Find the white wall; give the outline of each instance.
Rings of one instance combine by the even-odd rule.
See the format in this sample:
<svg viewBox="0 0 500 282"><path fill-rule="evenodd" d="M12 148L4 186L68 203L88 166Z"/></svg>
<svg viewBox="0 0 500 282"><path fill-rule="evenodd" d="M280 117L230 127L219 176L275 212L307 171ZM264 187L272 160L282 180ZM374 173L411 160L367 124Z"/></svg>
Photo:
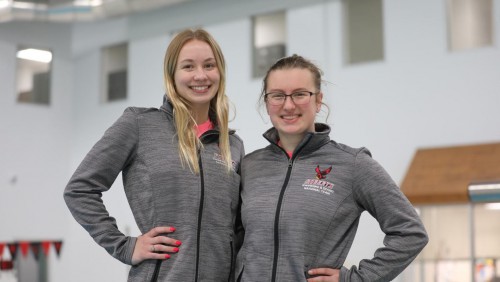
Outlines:
<svg viewBox="0 0 500 282"><path fill-rule="evenodd" d="M0 109L1 113L0 126L0 241L62 239L66 237L69 220L66 207L62 199L61 189L67 181L69 164L71 115L70 104L72 85L72 62L70 53L71 39L71 28L57 24L40 24L34 25L23 23L16 24L2 23L0 27ZM53 58L52 79L52 97L50 106L43 105L17 104L15 87L16 59L17 45L31 45L50 48L57 55ZM50 258L55 258L53 252Z"/></svg>
<svg viewBox="0 0 500 282"><path fill-rule="evenodd" d="M50 281L125 281L128 269L101 249L72 218L62 200L62 191L71 174L89 149L127 106L160 106L163 94L162 67L164 53L172 31L190 25L203 25L217 39L223 50L228 64L228 94L236 108L236 118L231 124L243 139L248 153L267 144L261 135L270 125L264 111L260 117L256 107L262 81L251 77L251 14L290 7L287 11L287 52L302 54L317 63L325 72L325 97L331 111L332 139L355 147L366 146L397 182L401 182L415 150L422 147L441 146L496 142L500 141L500 78L500 52L496 46L454 53L447 52L445 4L440 1L430 0L410 1L384 0L384 16L386 59L381 62L352 66L343 65L341 8L339 1L310 1L306 7L299 1L248 1L221 1L213 0L186 4L171 11L157 11L153 13L89 24L80 23L72 26L19 23L0 24L0 215L0 241L51 239L63 238L64 242L61 259L51 258ZM15 53L17 44L32 44L51 48L54 52L51 107L20 105L15 103ZM126 101L103 104L99 101L100 69L100 47L129 40L129 97ZM370 257L381 242L383 237L375 221L369 216L364 215L347 264L356 264L360 259ZM137 236L137 230L118 178L110 192L105 193L104 201L124 232ZM500 0L495 2L496 38L500 38ZM17 183L10 182L15 175Z"/></svg>

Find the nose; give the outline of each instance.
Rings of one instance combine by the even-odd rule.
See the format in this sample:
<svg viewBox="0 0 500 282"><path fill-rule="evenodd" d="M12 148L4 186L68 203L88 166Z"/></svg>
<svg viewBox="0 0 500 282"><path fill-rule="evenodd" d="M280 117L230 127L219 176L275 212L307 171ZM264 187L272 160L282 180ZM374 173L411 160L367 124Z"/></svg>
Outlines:
<svg viewBox="0 0 500 282"><path fill-rule="evenodd" d="M283 103L283 107L285 110L290 109L294 109L296 105L295 104L292 99L292 97L287 95L286 97L285 95L285 101Z"/></svg>
<svg viewBox="0 0 500 282"><path fill-rule="evenodd" d="M197 80L205 80L207 77L205 70L202 68L197 68L195 71L194 75L194 79Z"/></svg>

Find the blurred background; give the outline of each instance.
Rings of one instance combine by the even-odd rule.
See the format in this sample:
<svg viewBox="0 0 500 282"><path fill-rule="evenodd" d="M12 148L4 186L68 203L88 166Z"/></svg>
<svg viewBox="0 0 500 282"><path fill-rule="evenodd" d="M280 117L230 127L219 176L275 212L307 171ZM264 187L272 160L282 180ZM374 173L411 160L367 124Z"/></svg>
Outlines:
<svg viewBox="0 0 500 282"><path fill-rule="evenodd" d="M230 124L244 140L247 153L267 145L261 134L272 125L257 104L263 73L276 59L296 53L305 56L324 70L324 99L330 108L329 117L325 110L317 120L332 125L331 139L355 147L367 147L395 180L419 212L430 235L429 243L413 264L394 281L499 281L500 273L500 60L500 0L214 0L0 0L0 282L126 281L129 267L112 258L72 218L62 198L63 189L76 167L93 145L128 106L160 107L163 93L163 56L173 34L186 27L202 27L208 30L220 44L227 62L227 91L236 114ZM383 243L383 235L376 221L364 212L353 247L346 261L347 268L372 255ZM123 233L136 237L139 233L124 194L122 182L119 177L110 191L104 194L104 202Z"/></svg>

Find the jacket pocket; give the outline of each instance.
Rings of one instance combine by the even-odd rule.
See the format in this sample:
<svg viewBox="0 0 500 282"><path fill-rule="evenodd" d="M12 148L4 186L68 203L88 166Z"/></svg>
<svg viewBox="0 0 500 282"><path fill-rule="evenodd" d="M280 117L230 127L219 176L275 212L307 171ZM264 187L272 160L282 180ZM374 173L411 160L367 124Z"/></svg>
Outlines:
<svg viewBox="0 0 500 282"><path fill-rule="evenodd" d="M241 282L242 277L244 270L244 266L243 266L239 274L238 273L237 282Z"/></svg>
<svg viewBox="0 0 500 282"><path fill-rule="evenodd" d="M127 281L130 282L137 282L152 281L152 276L156 267L156 260L145 260L140 263L141 264L133 265L130 270Z"/></svg>
<svg viewBox="0 0 500 282"><path fill-rule="evenodd" d="M204 281L208 282L219 281L234 281L234 251L232 230L225 228L207 228L202 231L200 241L199 264L200 282Z"/></svg>
<svg viewBox="0 0 500 282"><path fill-rule="evenodd" d="M234 271L234 260L235 260L234 256L234 252L233 241L230 241L230 252L231 258L230 269L229 273L228 282L229 282L233 281L232 276L232 275Z"/></svg>

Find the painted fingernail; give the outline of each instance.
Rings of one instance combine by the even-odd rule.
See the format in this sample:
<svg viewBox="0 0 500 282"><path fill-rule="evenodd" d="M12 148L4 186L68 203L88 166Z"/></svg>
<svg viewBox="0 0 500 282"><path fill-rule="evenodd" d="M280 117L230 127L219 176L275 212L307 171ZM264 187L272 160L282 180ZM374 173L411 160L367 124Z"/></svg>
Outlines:
<svg viewBox="0 0 500 282"><path fill-rule="evenodd" d="M173 249L174 252L178 252L179 250L179 248L175 247Z"/></svg>
<svg viewBox="0 0 500 282"><path fill-rule="evenodd" d="M170 227L170 231L173 232L176 230L174 227Z"/></svg>
<svg viewBox="0 0 500 282"><path fill-rule="evenodd" d="M182 242L177 240L175 243L175 245L179 246L183 243Z"/></svg>
<svg viewBox="0 0 500 282"><path fill-rule="evenodd" d="M169 254L165 254L165 259L169 259L170 257L170 255Z"/></svg>

